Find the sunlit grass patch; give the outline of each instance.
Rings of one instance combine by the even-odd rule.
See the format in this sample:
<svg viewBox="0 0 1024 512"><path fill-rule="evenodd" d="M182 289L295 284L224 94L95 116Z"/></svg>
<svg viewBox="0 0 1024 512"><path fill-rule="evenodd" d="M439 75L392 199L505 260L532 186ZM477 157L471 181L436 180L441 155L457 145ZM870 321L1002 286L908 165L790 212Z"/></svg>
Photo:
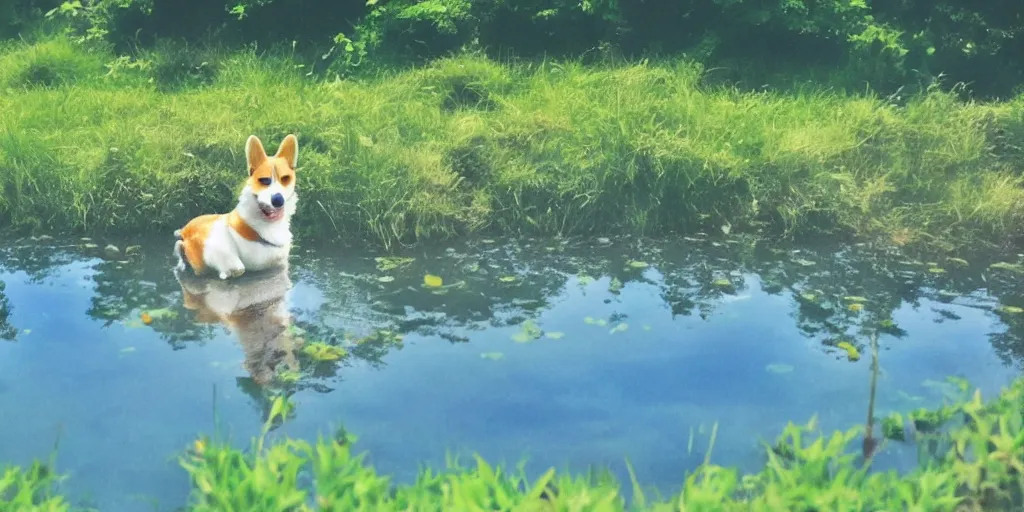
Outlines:
<svg viewBox="0 0 1024 512"><path fill-rule="evenodd" d="M384 245L485 231L544 233L692 231L730 225L738 232L758 229L799 235L825 232L885 236L903 241L949 239L965 243L973 237L1001 240L1020 236L1024 204L1019 172L1024 156L1012 136L1024 133L1024 99L998 104L971 104L934 90L896 105L880 98L819 91L780 93L703 87L700 66L687 63L639 63L589 67L571 61L506 66L473 54L441 60L425 67L342 81L315 81L287 53L209 48L179 49L168 45L120 59L53 38L34 44L11 44L0 51L0 83L20 83L30 62L60 62L50 86L9 85L0 99L0 158L8 170L0 176L0 225L22 229L93 231L174 230L196 214L231 209L244 174L242 146L249 133L271 141L296 132L300 142L299 166L301 205L295 228L305 235L367 237Z"/></svg>

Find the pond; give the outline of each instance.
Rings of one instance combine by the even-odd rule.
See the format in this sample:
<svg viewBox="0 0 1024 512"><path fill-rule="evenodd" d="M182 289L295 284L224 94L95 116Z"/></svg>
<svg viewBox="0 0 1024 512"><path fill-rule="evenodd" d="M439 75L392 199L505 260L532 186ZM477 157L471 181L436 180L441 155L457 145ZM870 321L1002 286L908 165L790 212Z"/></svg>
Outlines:
<svg viewBox="0 0 1024 512"><path fill-rule="evenodd" d="M69 475L64 488L74 501L112 511L173 510L183 504L190 485L176 458L198 434L218 432L243 447L259 432L273 394L286 393L296 404L296 416L274 433L313 439L343 426L380 471L411 482L421 464L443 465L447 454L480 454L491 462L515 464L526 458L528 472L540 472L551 466L582 472L590 465L609 466L625 483L627 457L642 482L672 493L705 456L716 426L711 461L756 471L763 462L763 448L790 420L802 424L816 414L823 429L846 429L866 421L871 374L870 334L877 332L880 348L875 416L943 404L957 388L945 378L961 376L990 397L1020 373L1024 356L1024 322L1020 255L919 255L867 244L825 243L795 246L744 236L698 236L667 239L613 238L477 240L400 250L393 258L343 245L296 247L289 271L245 276L235 284L192 282L187 295L174 276L170 240L23 239L4 243L0 259L0 353L0 462L22 464L57 450L58 469ZM912 444L887 443L878 458L879 468L910 468L917 461ZM340 359L317 361L304 349L318 342L345 349ZM216 305L268 303L267 309L218 316ZM441 278L440 287L426 286L427 274Z"/></svg>

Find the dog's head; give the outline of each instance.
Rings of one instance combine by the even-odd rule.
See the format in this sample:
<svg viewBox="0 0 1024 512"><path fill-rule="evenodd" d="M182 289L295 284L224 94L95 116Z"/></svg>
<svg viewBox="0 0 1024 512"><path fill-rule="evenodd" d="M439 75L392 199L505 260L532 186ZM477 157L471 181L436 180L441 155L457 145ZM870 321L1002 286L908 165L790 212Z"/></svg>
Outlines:
<svg viewBox="0 0 1024 512"><path fill-rule="evenodd" d="M282 141L275 155L268 157L259 138L252 134L246 141L245 151L249 175L243 195L249 195L254 199L262 220L268 223L273 223L294 213L297 196L295 191L298 144L296 136L290 133Z"/></svg>

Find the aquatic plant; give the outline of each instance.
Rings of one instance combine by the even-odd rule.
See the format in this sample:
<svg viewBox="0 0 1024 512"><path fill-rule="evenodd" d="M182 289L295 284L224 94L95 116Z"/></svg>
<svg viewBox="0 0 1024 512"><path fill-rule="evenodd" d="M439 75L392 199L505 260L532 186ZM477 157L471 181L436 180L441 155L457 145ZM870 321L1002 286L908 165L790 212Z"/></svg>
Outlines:
<svg viewBox="0 0 1024 512"><path fill-rule="evenodd" d="M586 477L557 473L553 468L535 477L493 466L478 457L467 467L452 459L444 470L423 469L412 484L396 484L366 463L365 455L353 452L353 437L343 430L314 442L285 438L267 444L266 437L271 428L288 418L293 405L281 395L274 400L262 433L247 451L203 435L180 459L193 484L188 510L469 510L578 509L608 511L637 510L952 510L962 506L969 510L1009 510L1024 503L1024 377L986 403L978 393L939 414L948 430L931 434L945 438L947 448L908 474L875 471L849 445L863 433L861 427L825 434L818 432L814 417L805 425L788 424L774 444L766 447L766 466L757 473L741 475L736 469L714 465L710 448L703 463L685 478L680 492L666 499L647 495L630 466L631 498L627 503L619 483L606 471L593 471ZM5 468L0 484L0 510L69 510L60 497L53 494L55 480L48 467L36 464L27 471ZM896 427L888 421L882 429L891 440ZM934 439L919 441L935 447Z"/></svg>

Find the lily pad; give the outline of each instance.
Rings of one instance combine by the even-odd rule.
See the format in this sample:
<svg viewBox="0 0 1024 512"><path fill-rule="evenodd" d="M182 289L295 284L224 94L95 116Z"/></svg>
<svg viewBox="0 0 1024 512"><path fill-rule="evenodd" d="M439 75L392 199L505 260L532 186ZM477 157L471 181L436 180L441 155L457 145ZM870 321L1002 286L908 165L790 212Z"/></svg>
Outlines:
<svg viewBox="0 0 1024 512"><path fill-rule="evenodd" d="M649 264L645 262L636 260L630 260L627 265L631 268L638 269L648 268Z"/></svg>
<svg viewBox="0 0 1024 512"><path fill-rule="evenodd" d="M547 338L556 340L562 338L566 335L565 334L564 332L557 331L554 331L550 332L546 332L545 335Z"/></svg>
<svg viewBox="0 0 1024 512"><path fill-rule="evenodd" d="M946 270L940 267L929 267L928 272L935 274L941 274L946 273Z"/></svg>
<svg viewBox="0 0 1024 512"><path fill-rule="evenodd" d="M625 323L623 322L618 324L609 331L609 334L613 334L617 332L623 332L627 330L629 326Z"/></svg>
<svg viewBox="0 0 1024 512"><path fill-rule="evenodd" d="M729 279L725 278L720 278L712 282L713 285L717 287L727 288L733 286L733 283Z"/></svg>
<svg viewBox="0 0 1024 512"><path fill-rule="evenodd" d="M817 264L813 261L801 258L798 258L793 260L793 262L798 264L802 266L811 266Z"/></svg>
<svg viewBox="0 0 1024 512"><path fill-rule="evenodd" d="M868 302L868 299L866 297L858 296L846 296L843 300L850 302L859 303Z"/></svg>
<svg viewBox="0 0 1024 512"><path fill-rule="evenodd" d="M504 283L509 283L514 282L518 279L517 278L516 276L501 276L503 277L499 277L499 281L503 282Z"/></svg>
<svg viewBox="0 0 1024 512"><path fill-rule="evenodd" d="M850 303L848 307L849 310L855 312L859 312L863 310L864 309L864 305L860 303Z"/></svg>
<svg viewBox="0 0 1024 512"><path fill-rule="evenodd" d="M494 360L499 360L503 358L504 354L500 352L486 352L481 354L481 358L485 359Z"/></svg>
<svg viewBox="0 0 1024 512"><path fill-rule="evenodd" d="M377 278L378 281L384 283L389 283L394 281L395 280L394 276L384 275L386 276L381 276Z"/></svg>

